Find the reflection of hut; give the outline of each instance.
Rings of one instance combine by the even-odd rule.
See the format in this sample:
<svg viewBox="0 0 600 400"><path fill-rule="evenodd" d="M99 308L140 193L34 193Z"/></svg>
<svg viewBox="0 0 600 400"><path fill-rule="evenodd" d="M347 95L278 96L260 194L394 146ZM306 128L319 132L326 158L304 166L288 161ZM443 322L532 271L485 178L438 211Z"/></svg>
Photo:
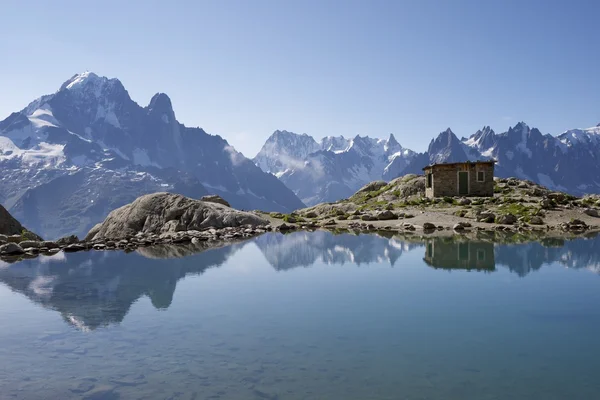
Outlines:
<svg viewBox="0 0 600 400"><path fill-rule="evenodd" d="M495 262L494 247L493 243L469 241L459 241L447 238L432 238L426 242L426 252L424 260L428 265L435 268L452 269L482 270L491 271L495 271Z"/></svg>

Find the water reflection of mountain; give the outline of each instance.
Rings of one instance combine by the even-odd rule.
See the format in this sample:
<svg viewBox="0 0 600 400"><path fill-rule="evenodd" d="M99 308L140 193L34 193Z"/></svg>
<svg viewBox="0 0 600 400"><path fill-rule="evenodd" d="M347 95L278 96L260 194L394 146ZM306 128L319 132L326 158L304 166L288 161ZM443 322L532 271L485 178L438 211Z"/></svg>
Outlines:
<svg viewBox="0 0 600 400"><path fill-rule="evenodd" d="M277 270L285 270L313 265L317 260L330 264L387 262L394 266L404 252L420 247L425 247L424 261L433 268L493 271L499 266L505 267L521 276L539 269L544 265L557 263L569 268L586 269L600 273L600 236L595 236L573 239L548 238L533 242L508 244L519 238L505 235L501 237L482 235L474 239L461 236L439 237L427 237L391 235L387 237L376 234L342 234L336 235L322 231L315 232L296 232L286 235L268 234L255 239L256 245L260 248L268 262ZM502 243L494 242L502 238Z"/></svg>
<svg viewBox="0 0 600 400"><path fill-rule="evenodd" d="M160 246L138 250L138 254L130 255L119 252L87 252L67 254L59 253L53 257L45 257L8 264L0 264L0 281L16 292L22 293L35 302L59 312L67 322L81 329L93 329L122 321L133 303L143 296L148 296L155 308L166 308L170 306L178 281L188 275L201 274L208 268L219 266L240 249L251 243L257 246L274 269L280 271L301 267L308 267L319 261L328 264L344 264L357 265L378 262L394 266L406 252L415 249L422 252L425 263L434 268L492 271L505 267L522 277L548 264L556 263L569 268L587 269L600 274L600 237L571 240L556 239L520 244L500 244L491 242L484 238L469 241L465 238L420 238L416 236L383 236L372 234L344 234L336 235L323 231L311 232L297 232L285 235L277 233L266 234L249 241L207 250L203 246ZM170 258L167 262L160 258Z"/></svg>
<svg viewBox="0 0 600 400"><path fill-rule="evenodd" d="M350 263L358 265L375 262L388 262L393 266L405 251L421 246L422 244L409 241L395 236L388 238L373 234L364 234L358 235L346 233L337 235L324 231L317 231L313 232L296 232L285 235L264 235L257 238L255 242L269 263L277 270L286 270L298 267L307 267L313 265L318 259L327 264L341 264Z"/></svg>
<svg viewBox="0 0 600 400"><path fill-rule="evenodd" d="M59 312L67 322L83 330L91 330L114 323L120 323L128 312L132 304L145 294L156 308L167 308L171 303L178 280L188 275L201 274L208 268L220 265L241 247L238 243L224 247L207 250L200 246L158 246L141 250L145 257L115 252L85 252L68 254L60 253L54 256L23 261L0 269L0 281L9 286L13 290L23 294L35 302ZM191 257L171 259L167 262L152 258L167 258L193 254L199 253Z"/></svg>
<svg viewBox="0 0 600 400"><path fill-rule="evenodd" d="M600 274L600 236L595 236L570 240L556 239L548 239L537 242L531 242L526 244L518 245L496 244L496 263L505 267L523 277L531 272L539 270L543 266L553 263L557 263L567 268L580 269L586 269L596 273Z"/></svg>

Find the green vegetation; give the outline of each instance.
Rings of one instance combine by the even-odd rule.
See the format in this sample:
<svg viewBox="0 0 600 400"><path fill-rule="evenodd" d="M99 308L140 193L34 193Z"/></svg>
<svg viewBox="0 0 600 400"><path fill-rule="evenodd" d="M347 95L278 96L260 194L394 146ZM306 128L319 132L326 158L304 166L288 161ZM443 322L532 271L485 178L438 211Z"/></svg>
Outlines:
<svg viewBox="0 0 600 400"><path fill-rule="evenodd" d="M528 222L532 216L539 215L541 211L541 207L534 207L526 205L516 202L511 202L500 205L498 208L498 212L501 214L512 214L519 218L523 217L526 222Z"/></svg>

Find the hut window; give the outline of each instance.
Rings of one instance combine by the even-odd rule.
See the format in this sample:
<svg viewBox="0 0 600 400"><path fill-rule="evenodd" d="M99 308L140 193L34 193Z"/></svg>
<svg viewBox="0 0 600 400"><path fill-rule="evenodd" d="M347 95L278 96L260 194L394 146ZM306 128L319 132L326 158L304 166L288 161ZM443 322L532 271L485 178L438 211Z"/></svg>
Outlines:
<svg viewBox="0 0 600 400"><path fill-rule="evenodd" d="M431 188L432 186L432 178L433 174L432 173L428 173L427 176L427 188Z"/></svg>
<svg viewBox="0 0 600 400"><path fill-rule="evenodd" d="M477 181L480 182L484 182L485 180L485 172L483 171L478 171L477 174Z"/></svg>

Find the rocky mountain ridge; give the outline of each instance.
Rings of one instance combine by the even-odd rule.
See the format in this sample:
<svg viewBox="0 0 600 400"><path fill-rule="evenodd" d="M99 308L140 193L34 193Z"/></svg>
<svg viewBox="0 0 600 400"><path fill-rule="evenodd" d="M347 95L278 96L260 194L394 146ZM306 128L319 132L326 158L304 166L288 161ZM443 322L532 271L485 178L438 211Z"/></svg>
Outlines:
<svg viewBox="0 0 600 400"><path fill-rule="evenodd" d="M353 139L327 137L320 144L307 134L299 135L285 131L278 131L270 137L254 160L264 171L274 173L308 205L336 201L350 196L363 185L376 180L390 181L399 176L422 173L422 168L431 163L454 162L493 159L497 160L495 175L503 178L514 177L535 182L550 188L578 195L600 192L600 126L583 129L571 129L557 136L542 133L538 129L521 122L499 134L487 125L468 137L458 138L450 128L438 134L430 143L426 152L419 153L403 148L391 134L389 140L357 136ZM295 149L300 135L304 144L300 153ZM327 147L331 143L336 143L335 147Z"/></svg>
<svg viewBox="0 0 600 400"><path fill-rule="evenodd" d="M322 202L334 201L350 195L367 182L393 174L389 166L394 165L396 169L406 167L414 156L414 152L402 147L391 133L387 139L375 139L358 135L349 139L342 136L336 137L325 137L318 144L313 137L304 134L300 135L286 131L275 131L253 160L262 169L275 175L299 196L305 204L313 205Z"/></svg>

